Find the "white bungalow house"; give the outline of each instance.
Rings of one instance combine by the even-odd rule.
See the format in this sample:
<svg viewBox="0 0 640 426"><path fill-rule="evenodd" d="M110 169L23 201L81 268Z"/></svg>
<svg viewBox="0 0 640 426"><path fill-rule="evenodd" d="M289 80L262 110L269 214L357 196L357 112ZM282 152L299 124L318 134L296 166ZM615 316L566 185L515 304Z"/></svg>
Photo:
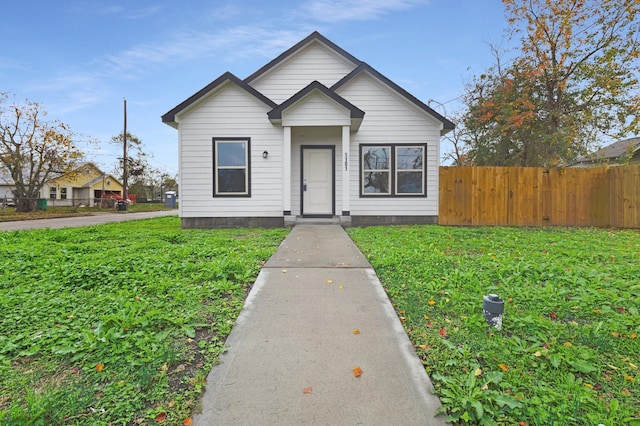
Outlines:
<svg viewBox="0 0 640 426"><path fill-rule="evenodd" d="M314 32L251 75L243 80L227 72L162 116L162 121L178 130L181 195L179 210L183 228L198 228L249 226L282 226L295 223L299 217L336 218L346 225L438 223L438 174L441 136L454 127L452 123L367 64L359 60L317 32Z"/></svg>

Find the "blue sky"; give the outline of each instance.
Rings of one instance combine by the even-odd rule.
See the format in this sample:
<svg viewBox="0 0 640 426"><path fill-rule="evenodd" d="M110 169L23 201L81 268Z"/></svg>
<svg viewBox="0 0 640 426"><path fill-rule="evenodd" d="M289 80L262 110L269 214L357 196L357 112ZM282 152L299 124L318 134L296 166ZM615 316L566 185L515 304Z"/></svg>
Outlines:
<svg viewBox="0 0 640 426"><path fill-rule="evenodd" d="M88 158L110 172L120 151L107 142L123 128L123 99L127 98L128 130L142 139L146 151L153 155L152 165L177 173L177 131L161 123L160 116L228 70L243 79L315 30L359 59L366 62L424 102L433 99L432 107L448 115L460 108L458 101L465 83L492 63L492 57L488 43L500 43L505 25L504 10L500 0L241 0L188 0L181 2L162 0L74 0L58 1L22 0L6 2L0 27L0 91L14 94L18 100L28 99L43 104L50 118L64 122L85 139L90 138L101 142L88 151Z"/></svg>

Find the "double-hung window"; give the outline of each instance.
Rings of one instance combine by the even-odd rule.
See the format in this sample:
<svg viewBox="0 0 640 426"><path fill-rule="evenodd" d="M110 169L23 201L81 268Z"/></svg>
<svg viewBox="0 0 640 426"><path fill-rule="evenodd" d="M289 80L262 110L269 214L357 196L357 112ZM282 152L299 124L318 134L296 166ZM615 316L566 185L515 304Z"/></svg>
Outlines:
<svg viewBox="0 0 640 426"><path fill-rule="evenodd" d="M214 174L213 183L214 191L213 196L250 196L250 138L214 138L213 139Z"/></svg>
<svg viewBox="0 0 640 426"><path fill-rule="evenodd" d="M377 196L426 196L426 176L425 165L426 145L391 144L387 145L362 145L360 150L361 154L361 188L360 192L362 197Z"/></svg>

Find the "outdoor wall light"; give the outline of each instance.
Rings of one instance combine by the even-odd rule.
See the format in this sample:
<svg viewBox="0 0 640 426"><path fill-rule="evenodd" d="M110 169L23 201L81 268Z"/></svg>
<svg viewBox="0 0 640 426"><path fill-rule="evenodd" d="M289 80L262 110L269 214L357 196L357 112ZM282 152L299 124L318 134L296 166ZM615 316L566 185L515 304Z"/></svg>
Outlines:
<svg viewBox="0 0 640 426"><path fill-rule="evenodd" d="M501 330L502 326L502 315L504 311L504 301L498 295L494 294L490 294L483 297L483 311L484 317L488 325L494 327L498 330Z"/></svg>
<svg viewBox="0 0 640 426"><path fill-rule="evenodd" d="M262 156L265 159L269 158L268 157L268 153L269 155L268 151L264 150L266 151L263 151Z"/></svg>

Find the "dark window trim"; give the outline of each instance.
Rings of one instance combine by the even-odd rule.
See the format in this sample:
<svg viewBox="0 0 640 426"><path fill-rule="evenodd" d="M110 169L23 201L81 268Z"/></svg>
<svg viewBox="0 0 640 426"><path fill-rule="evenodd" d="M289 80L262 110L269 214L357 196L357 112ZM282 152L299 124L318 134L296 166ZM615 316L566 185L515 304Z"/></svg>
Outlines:
<svg viewBox="0 0 640 426"><path fill-rule="evenodd" d="M213 197L228 198L251 198L251 137L212 137L212 144L213 182ZM216 159L216 142L226 142L224 141L235 142L247 142L247 163L246 167L247 171L246 176L247 194L222 193L217 193L216 190L217 166Z"/></svg>
<svg viewBox="0 0 640 426"><path fill-rule="evenodd" d="M424 143L382 143L378 144L359 144L359 198L427 198L427 150L428 144ZM390 186L390 194L385 194L373 193L369 194L363 192L363 163L362 158L363 152L363 148L368 148L370 147L390 147L391 151L390 178L389 184ZM423 148L423 194L396 194L397 167L396 160L396 147L410 147L413 146Z"/></svg>

